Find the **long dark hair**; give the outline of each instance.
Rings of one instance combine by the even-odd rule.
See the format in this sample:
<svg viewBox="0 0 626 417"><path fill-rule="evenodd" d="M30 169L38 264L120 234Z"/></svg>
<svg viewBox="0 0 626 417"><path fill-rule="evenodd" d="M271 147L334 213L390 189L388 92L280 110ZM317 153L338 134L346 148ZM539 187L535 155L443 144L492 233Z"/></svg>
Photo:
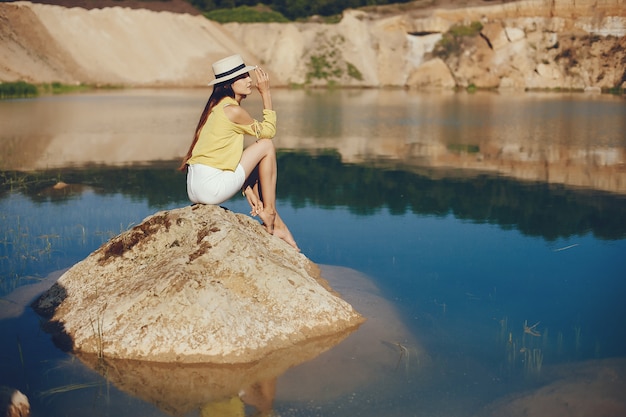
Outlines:
<svg viewBox="0 0 626 417"><path fill-rule="evenodd" d="M186 172L187 168L187 161L191 158L193 150L198 140L200 132L205 124L209 115L216 104L220 102L223 98L228 97L234 98L235 96L234 92L232 88L232 83L238 79L239 77L232 80L228 80L222 83L219 83L215 85L202 113L200 119L196 128L193 140L189 148L187 153L183 159L181 164L178 169L181 171Z"/></svg>

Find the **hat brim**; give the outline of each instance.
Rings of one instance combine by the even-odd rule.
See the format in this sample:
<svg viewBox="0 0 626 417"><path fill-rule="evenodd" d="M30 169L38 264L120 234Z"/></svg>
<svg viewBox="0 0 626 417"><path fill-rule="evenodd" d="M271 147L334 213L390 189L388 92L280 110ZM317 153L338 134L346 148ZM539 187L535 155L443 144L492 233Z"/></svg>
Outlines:
<svg viewBox="0 0 626 417"><path fill-rule="evenodd" d="M253 71L256 67L257 66L246 66L246 67L231 74L229 74L225 76L217 78L208 83L209 86L224 82L237 77L247 72Z"/></svg>

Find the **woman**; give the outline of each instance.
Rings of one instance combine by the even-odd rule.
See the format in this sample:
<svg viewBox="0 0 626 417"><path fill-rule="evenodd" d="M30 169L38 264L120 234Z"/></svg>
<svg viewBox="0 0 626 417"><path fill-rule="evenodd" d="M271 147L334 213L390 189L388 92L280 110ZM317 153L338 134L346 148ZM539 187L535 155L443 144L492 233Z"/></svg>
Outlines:
<svg viewBox="0 0 626 417"><path fill-rule="evenodd" d="M275 150L272 140L276 132L276 113L273 111L268 74L260 68L245 65L240 55L234 55L213 63L213 70L216 78L208 84L214 86L213 91L206 105L198 123L193 141L184 159L180 169L187 172L187 189L190 200L195 203L208 204L219 204L231 198L241 188L251 207L251 214L259 216L268 232L284 240L296 249L298 247L289 230L276 211L276 187L277 171ZM241 101L252 92L252 80L249 73L254 70L257 80L256 88L261 95L263 103L263 121L258 121L252 118L247 111L240 106ZM244 149L244 134L255 136L258 140L253 144Z"/></svg>

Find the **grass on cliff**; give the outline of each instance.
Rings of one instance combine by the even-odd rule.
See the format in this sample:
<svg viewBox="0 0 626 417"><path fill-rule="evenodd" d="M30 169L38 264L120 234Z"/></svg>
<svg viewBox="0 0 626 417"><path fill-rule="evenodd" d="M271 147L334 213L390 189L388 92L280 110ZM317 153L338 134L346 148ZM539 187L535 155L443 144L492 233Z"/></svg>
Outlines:
<svg viewBox="0 0 626 417"><path fill-rule="evenodd" d="M335 87L341 82L342 77L346 76L354 80L363 81L363 75L357 67L344 59L340 47L345 41L344 36L335 36L328 38L322 33L318 33L314 43L316 47L309 56L309 60L306 65L307 70L306 75L305 86L311 85L316 81L326 82L327 87Z"/></svg>
<svg viewBox="0 0 626 417"><path fill-rule="evenodd" d="M462 49L462 38L478 36L483 28L483 25L479 22L473 22L469 25L454 25L445 33L436 45L433 52L433 55L445 60L446 58L460 53Z"/></svg>
<svg viewBox="0 0 626 417"><path fill-rule="evenodd" d="M221 23L239 22L242 23L270 23L274 22L283 23L290 21L285 16L278 12L274 11L266 6L260 5L255 7L245 6L241 6L230 9L218 9L204 13L204 16L209 19Z"/></svg>

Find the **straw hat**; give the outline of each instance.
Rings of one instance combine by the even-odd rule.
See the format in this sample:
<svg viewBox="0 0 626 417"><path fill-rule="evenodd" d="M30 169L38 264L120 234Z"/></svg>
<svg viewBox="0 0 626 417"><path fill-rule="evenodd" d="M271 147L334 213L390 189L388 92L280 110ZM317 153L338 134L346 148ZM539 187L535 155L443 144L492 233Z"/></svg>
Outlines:
<svg viewBox="0 0 626 417"><path fill-rule="evenodd" d="M256 68L255 66L246 66L241 56L237 54L222 59L214 63L212 67L216 78L208 84L209 86L235 78L240 75L250 71Z"/></svg>

